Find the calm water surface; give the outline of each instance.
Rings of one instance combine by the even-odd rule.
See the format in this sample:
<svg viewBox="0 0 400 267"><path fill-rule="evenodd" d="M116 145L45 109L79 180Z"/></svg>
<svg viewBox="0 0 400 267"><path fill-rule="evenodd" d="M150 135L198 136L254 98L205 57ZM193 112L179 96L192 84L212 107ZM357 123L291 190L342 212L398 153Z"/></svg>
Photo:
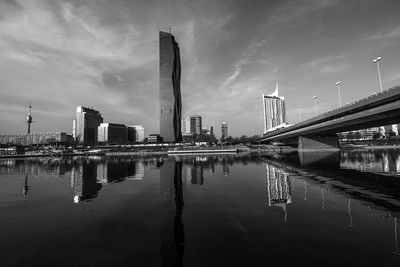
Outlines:
<svg viewBox="0 0 400 267"><path fill-rule="evenodd" d="M25 266L36 265L63 266L275 266L301 265L312 266L400 266L400 152L392 150L367 152L345 151L338 153L295 153L284 155L263 155L168 157L147 158L119 157L68 158L58 159L45 158L0 160L0 245L1 265Z"/></svg>

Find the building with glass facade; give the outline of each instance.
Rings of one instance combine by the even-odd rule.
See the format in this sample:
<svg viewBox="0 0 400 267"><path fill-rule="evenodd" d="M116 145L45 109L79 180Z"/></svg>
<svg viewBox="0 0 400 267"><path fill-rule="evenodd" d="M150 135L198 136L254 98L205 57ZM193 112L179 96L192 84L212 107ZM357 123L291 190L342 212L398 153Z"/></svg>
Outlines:
<svg viewBox="0 0 400 267"><path fill-rule="evenodd" d="M178 142L182 140L181 123L181 112L182 108L180 87L181 73L181 67L179 47L174 37L171 33L163 32L159 32L159 95L160 115L159 119L160 127L160 136L163 138L164 142Z"/></svg>
<svg viewBox="0 0 400 267"><path fill-rule="evenodd" d="M277 82L275 91L269 95L262 95L263 99L264 126L264 134L270 131L273 131L282 127L286 127L286 115L284 97L279 97L278 86Z"/></svg>
<svg viewBox="0 0 400 267"><path fill-rule="evenodd" d="M78 106L76 116L76 121L73 125L73 136L75 136L77 144L86 146L89 145L93 145L97 143L98 133L98 129L99 125L104 121L99 111L89 108Z"/></svg>
<svg viewBox="0 0 400 267"><path fill-rule="evenodd" d="M141 125L132 125L128 126L128 141L137 143L141 143L144 142L145 136L145 131L143 126Z"/></svg>
<svg viewBox="0 0 400 267"><path fill-rule="evenodd" d="M100 143L113 144L126 144L128 141L128 129L125 125L121 124L111 123L101 123L99 127L98 128L98 142Z"/></svg>

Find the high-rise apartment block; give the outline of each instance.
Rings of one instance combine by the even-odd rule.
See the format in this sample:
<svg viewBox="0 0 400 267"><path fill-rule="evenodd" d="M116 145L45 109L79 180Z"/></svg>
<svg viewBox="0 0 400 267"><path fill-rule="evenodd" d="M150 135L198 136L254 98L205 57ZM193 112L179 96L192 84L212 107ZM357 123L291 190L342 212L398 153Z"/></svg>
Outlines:
<svg viewBox="0 0 400 267"><path fill-rule="evenodd" d="M286 117L284 97L279 97L278 86L277 82L275 91L269 95L262 95L263 99L264 124L264 133L275 130L282 127L286 127Z"/></svg>
<svg viewBox="0 0 400 267"><path fill-rule="evenodd" d="M228 136L228 127L226 122L222 122L221 127L221 139L222 141L226 139Z"/></svg>
<svg viewBox="0 0 400 267"><path fill-rule="evenodd" d="M96 144L98 136L98 126L104 121L99 111L89 108L78 106L76 116L76 122L74 123L75 129L73 129L73 136L75 136L77 144L86 146L88 145L92 145Z"/></svg>
<svg viewBox="0 0 400 267"><path fill-rule="evenodd" d="M197 115L192 115L194 116L190 116L185 119L185 133L195 134L197 135L201 135L202 131L202 120L201 116Z"/></svg>
<svg viewBox="0 0 400 267"><path fill-rule="evenodd" d="M181 67L179 46L174 37L171 33L163 32L159 32L159 92L160 114L160 136L163 138L164 142L178 142L182 140L181 123L181 112L182 108L180 87L181 73Z"/></svg>

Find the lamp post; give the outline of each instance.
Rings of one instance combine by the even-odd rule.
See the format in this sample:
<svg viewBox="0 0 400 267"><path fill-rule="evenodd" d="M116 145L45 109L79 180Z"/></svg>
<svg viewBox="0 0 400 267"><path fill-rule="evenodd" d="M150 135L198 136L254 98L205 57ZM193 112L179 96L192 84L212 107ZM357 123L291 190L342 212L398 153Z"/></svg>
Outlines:
<svg viewBox="0 0 400 267"><path fill-rule="evenodd" d="M338 90L339 103L339 107L343 106L342 105L341 102L340 87L341 82L339 80L337 83L336 81L336 85Z"/></svg>
<svg viewBox="0 0 400 267"><path fill-rule="evenodd" d="M383 90L382 89L382 84L380 71L379 62L382 58L380 57L378 57L374 59L373 62L374 63L378 64L377 65L378 74L379 80L380 88L381 94Z"/></svg>
<svg viewBox="0 0 400 267"><path fill-rule="evenodd" d="M316 102L317 96L313 96L313 98L312 98L314 101L314 108L315 116L317 116L317 111Z"/></svg>
<svg viewBox="0 0 400 267"><path fill-rule="evenodd" d="M299 111L299 122L301 122L301 107L299 104L297 107Z"/></svg>

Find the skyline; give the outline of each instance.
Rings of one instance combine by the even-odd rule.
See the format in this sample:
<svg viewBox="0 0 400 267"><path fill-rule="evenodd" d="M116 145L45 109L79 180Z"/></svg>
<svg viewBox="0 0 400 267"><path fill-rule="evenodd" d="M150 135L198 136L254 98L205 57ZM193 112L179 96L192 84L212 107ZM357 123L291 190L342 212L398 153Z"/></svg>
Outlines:
<svg viewBox="0 0 400 267"><path fill-rule="evenodd" d="M314 115L312 96L317 95L318 114L338 106L336 82L341 81L341 97L344 104L380 91L376 66L372 61L375 57L382 57L380 65L384 91L400 82L399 46L400 34L399 2L391 0L375 2L355 1L277 1L273 2L253 1L251 5L243 1L226 1L193 3L185 1L156 2L108 1L100 3L92 1L53 3L49 1L0 1L0 58L3 63L0 68L0 134L26 131L27 106L30 100L33 105L33 117L32 132L47 131L71 131L75 106L91 106L101 112L106 121L131 124L143 124L149 133L158 133L158 31L167 31L170 24L181 49L182 71L182 117L200 113L204 124L218 128L222 121L227 121L232 136L262 134L263 128L262 94L272 94L276 80L280 85L280 94L285 97L288 123L298 122L297 105L301 106L303 120Z"/></svg>

